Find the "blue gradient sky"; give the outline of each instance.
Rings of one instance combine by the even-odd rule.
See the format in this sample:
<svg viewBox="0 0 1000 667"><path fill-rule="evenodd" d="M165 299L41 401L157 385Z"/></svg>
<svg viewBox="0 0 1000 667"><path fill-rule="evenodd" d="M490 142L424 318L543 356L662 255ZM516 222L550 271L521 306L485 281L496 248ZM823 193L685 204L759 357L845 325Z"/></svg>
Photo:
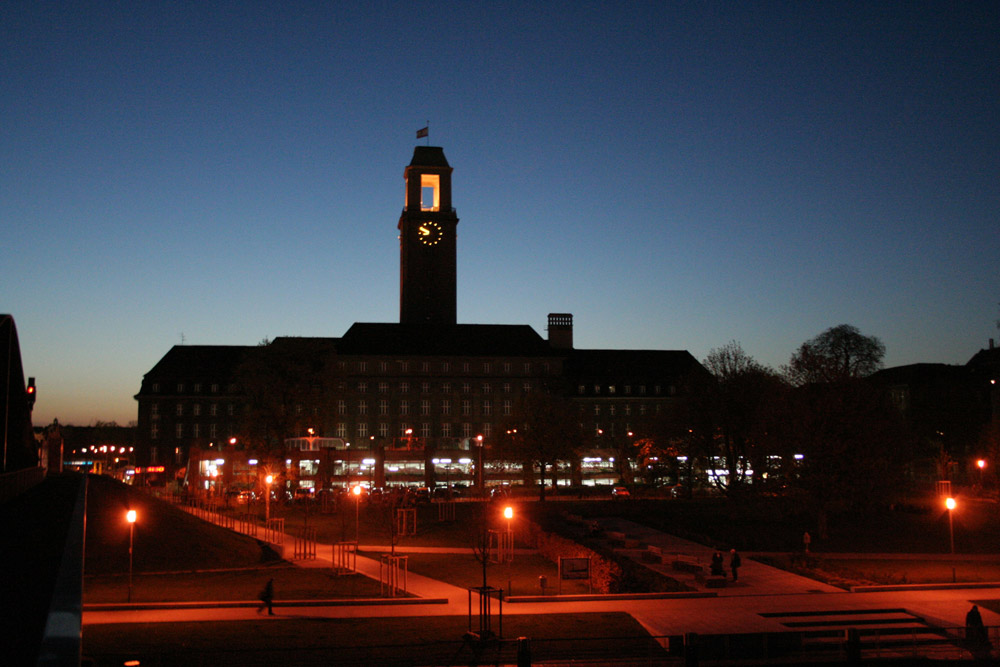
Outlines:
<svg viewBox="0 0 1000 667"><path fill-rule="evenodd" d="M26 374L38 377L35 424L134 420L140 379L174 344L247 344L282 335L339 336L354 322L398 320L398 218L416 130L430 121L430 144L443 146L454 171L454 202L459 215L458 313L460 322L530 324L543 334L547 312L573 312L577 347L687 349L698 358L734 339L763 364L782 365L802 341L845 322L885 341L887 365L927 362L963 363L994 336L1000 298L1000 5L994 2L795 2L752 3L594 2L206 3L3 3L0 7L0 310L16 317Z"/></svg>

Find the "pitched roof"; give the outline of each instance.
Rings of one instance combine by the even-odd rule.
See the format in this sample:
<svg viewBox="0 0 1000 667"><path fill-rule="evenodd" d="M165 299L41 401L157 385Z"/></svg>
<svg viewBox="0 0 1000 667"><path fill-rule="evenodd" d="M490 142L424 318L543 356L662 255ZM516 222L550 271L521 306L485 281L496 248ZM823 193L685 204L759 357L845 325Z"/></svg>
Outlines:
<svg viewBox="0 0 1000 667"><path fill-rule="evenodd" d="M383 323L354 323L342 338L337 347L338 353L354 355L377 354L463 356L556 356L551 347L529 325L495 325L473 324L439 325L419 323L407 324Z"/></svg>
<svg viewBox="0 0 1000 667"><path fill-rule="evenodd" d="M682 350L585 350L575 349L570 351L564 366L564 374L569 378L578 380L596 378L612 381L652 381L657 379L682 377L691 373L707 372L689 352Z"/></svg>
<svg viewBox="0 0 1000 667"><path fill-rule="evenodd" d="M249 352L258 346L179 345L171 348L144 377L151 379L163 376L171 378L182 377L196 377L200 376L218 378L230 374L244 359Z"/></svg>
<svg viewBox="0 0 1000 667"><path fill-rule="evenodd" d="M443 152L443 148L435 146L416 146L411 161L410 166L450 168Z"/></svg>

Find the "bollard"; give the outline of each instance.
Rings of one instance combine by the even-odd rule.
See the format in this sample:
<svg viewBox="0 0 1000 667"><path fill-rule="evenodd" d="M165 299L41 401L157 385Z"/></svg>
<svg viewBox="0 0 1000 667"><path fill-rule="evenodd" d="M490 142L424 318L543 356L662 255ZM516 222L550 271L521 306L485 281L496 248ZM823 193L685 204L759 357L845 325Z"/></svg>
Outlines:
<svg viewBox="0 0 1000 667"><path fill-rule="evenodd" d="M684 640L684 663L685 667L697 667L699 662L698 649L698 633L691 632L686 634Z"/></svg>
<svg viewBox="0 0 1000 667"><path fill-rule="evenodd" d="M525 637L519 637L517 640L517 667L531 667L530 642L529 638Z"/></svg>
<svg viewBox="0 0 1000 667"><path fill-rule="evenodd" d="M857 628L847 628L846 652L847 662L850 664L860 664L861 660L861 645L860 634Z"/></svg>

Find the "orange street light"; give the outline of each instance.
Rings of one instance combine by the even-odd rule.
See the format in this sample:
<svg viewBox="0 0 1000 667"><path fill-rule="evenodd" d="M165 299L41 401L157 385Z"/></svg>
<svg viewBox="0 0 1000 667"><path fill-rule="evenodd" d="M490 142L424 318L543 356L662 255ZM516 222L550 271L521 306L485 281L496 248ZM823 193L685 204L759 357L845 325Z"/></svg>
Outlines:
<svg viewBox="0 0 1000 667"><path fill-rule="evenodd" d="M269 474L265 478L266 487L265 494L265 520L268 521L269 519L269 509L271 490L271 485L273 481L273 475Z"/></svg>
<svg viewBox="0 0 1000 667"><path fill-rule="evenodd" d="M948 497L945 502L946 508L948 509L949 521L950 550L951 554L955 554L953 530L953 510L956 508L957 504L953 497Z"/></svg>
<svg viewBox="0 0 1000 667"><path fill-rule="evenodd" d="M362 491L360 483L352 487L352 492L355 497L356 505L356 543L359 543L359 514L360 498Z"/></svg>
<svg viewBox="0 0 1000 667"><path fill-rule="evenodd" d="M127 600L130 604L132 599L133 579L133 549L134 527L137 518L137 514L135 510L129 509L126 514L126 520L129 524L129 533L130 537L129 542L129 573L128 596Z"/></svg>

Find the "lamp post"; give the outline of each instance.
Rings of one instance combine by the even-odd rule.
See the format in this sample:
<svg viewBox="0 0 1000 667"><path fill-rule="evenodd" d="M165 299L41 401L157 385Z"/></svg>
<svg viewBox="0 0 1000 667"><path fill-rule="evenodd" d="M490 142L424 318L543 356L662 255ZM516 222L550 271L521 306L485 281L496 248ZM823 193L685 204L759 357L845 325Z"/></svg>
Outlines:
<svg viewBox="0 0 1000 667"><path fill-rule="evenodd" d="M955 554L953 527L953 511L956 507L957 503L953 497L948 497L945 502L946 508L948 509L949 523L950 550L951 554Z"/></svg>
<svg viewBox="0 0 1000 667"><path fill-rule="evenodd" d="M477 454L478 452L477 473L480 494L485 501L486 494L485 483L484 464L483 437L480 433L476 438Z"/></svg>
<svg viewBox="0 0 1000 667"><path fill-rule="evenodd" d="M269 510L271 490L271 485L273 481L273 475L269 474L265 477L266 488L265 491L265 521L269 521Z"/></svg>
<svg viewBox="0 0 1000 667"><path fill-rule="evenodd" d="M137 518L137 514L135 510L128 510L126 514L126 519L129 524L129 572L128 595L127 600L130 604L132 599L133 579L133 549L134 525Z"/></svg>
<svg viewBox="0 0 1000 667"><path fill-rule="evenodd" d="M503 509L503 515L507 521L507 544L510 550L509 559L511 563L513 559L513 538L511 526L511 520L513 516L513 508L508 505ZM508 592L510 587L508 583Z"/></svg>
<svg viewBox="0 0 1000 667"><path fill-rule="evenodd" d="M352 492L355 497L356 507L356 538L355 542L359 544L359 509L360 503L361 487L360 483L352 487Z"/></svg>

